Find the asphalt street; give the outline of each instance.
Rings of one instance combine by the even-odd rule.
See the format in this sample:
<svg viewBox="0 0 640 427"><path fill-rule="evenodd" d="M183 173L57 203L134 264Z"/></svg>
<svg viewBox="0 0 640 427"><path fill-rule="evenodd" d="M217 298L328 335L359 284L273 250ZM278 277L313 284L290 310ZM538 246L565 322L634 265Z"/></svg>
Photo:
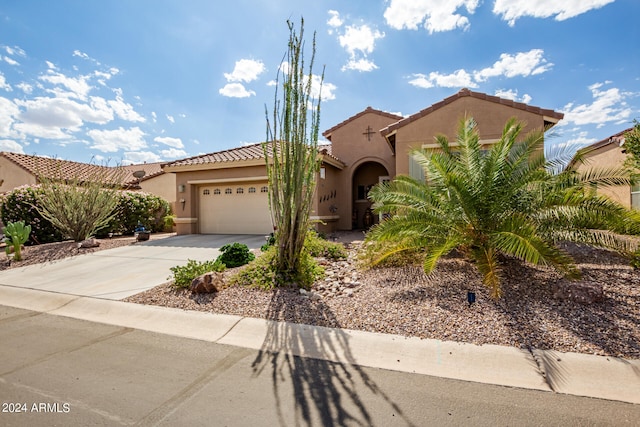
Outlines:
<svg viewBox="0 0 640 427"><path fill-rule="evenodd" d="M639 425L640 405L548 392L491 385L374 368L220 344L4 306L0 306L0 426L167 425L247 426L306 425L423 426L463 425L484 426L528 426Z"/></svg>

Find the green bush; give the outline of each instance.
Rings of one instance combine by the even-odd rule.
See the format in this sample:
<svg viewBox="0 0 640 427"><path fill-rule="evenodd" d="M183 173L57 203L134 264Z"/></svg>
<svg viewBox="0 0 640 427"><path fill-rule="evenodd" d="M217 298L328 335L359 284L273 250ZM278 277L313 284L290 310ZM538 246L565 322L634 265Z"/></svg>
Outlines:
<svg viewBox="0 0 640 427"><path fill-rule="evenodd" d="M38 196L41 192L40 186L22 186L0 196L0 216L4 224L22 221L31 226L31 232L29 240L26 244L36 244L56 242L63 240L62 234L47 220L36 209Z"/></svg>
<svg viewBox="0 0 640 427"><path fill-rule="evenodd" d="M187 264L183 266L179 266L171 267L170 269L173 274L173 286L177 288L188 288L194 279L199 276L208 272L221 272L225 270L225 265L216 260L217 261L208 261L200 262L189 259Z"/></svg>
<svg viewBox="0 0 640 427"><path fill-rule="evenodd" d="M139 222L144 226L147 231L154 232L160 232L165 230L166 218L171 212L170 206L168 202L160 197L148 193L131 191L121 191L120 196L116 210L116 215L110 222L108 226L104 228L102 234L105 235L109 232L120 234L133 234Z"/></svg>
<svg viewBox="0 0 640 427"><path fill-rule="evenodd" d="M328 241L320 237L318 233L313 230L309 230L307 233L304 245L305 250L312 256L317 257L323 257L335 260L347 258L347 252L342 244Z"/></svg>
<svg viewBox="0 0 640 427"><path fill-rule="evenodd" d="M216 260L224 264L228 268L238 267L246 264L255 259L255 255L251 253L247 245L235 242L237 243L227 244L220 248L221 253Z"/></svg>
<svg viewBox="0 0 640 427"><path fill-rule="evenodd" d="M284 280L276 274L276 248L272 246L239 272L230 278L230 284L249 287L259 288L265 290L270 290L280 286L298 287L306 289L310 289L311 285L317 280L323 277L324 270L307 251L303 251L300 256L300 271L298 275L295 279L295 283L284 283Z"/></svg>

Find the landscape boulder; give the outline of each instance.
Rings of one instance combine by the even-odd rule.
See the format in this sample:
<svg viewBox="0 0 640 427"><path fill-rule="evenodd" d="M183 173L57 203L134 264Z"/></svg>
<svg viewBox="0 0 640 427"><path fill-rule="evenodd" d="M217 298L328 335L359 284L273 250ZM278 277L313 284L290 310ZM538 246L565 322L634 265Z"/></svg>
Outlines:
<svg viewBox="0 0 640 427"><path fill-rule="evenodd" d="M590 304L603 302L605 298L603 286L601 283L591 282L560 282L553 285L553 298L561 300L567 300L584 304Z"/></svg>
<svg viewBox="0 0 640 427"><path fill-rule="evenodd" d="M207 272L195 278L192 282L190 286L191 292L196 294L205 293L211 293L220 291L224 285L224 277L222 273L216 272Z"/></svg>
<svg viewBox="0 0 640 427"><path fill-rule="evenodd" d="M100 243L97 239L93 238L90 238L79 242L78 247L81 248L92 248L99 247Z"/></svg>

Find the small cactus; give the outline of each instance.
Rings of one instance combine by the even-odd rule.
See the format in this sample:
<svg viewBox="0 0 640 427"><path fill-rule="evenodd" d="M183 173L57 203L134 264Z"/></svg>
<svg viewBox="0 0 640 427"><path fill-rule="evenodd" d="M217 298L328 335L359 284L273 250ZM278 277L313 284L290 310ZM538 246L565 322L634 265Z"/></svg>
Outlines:
<svg viewBox="0 0 640 427"><path fill-rule="evenodd" d="M22 260L21 251L22 245L28 240L31 230L31 225L25 225L25 221L19 221L17 222L10 222L3 228L4 240L6 244L6 254L14 253L13 259L16 261Z"/></svg>

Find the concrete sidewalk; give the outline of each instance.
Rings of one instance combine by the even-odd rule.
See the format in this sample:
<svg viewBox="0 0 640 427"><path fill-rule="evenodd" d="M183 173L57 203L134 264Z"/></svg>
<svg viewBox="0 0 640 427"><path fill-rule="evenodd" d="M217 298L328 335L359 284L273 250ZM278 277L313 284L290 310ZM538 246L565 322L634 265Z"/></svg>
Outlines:
<svg viewBox="0 0 640 427"><path fill-rule="evenodd" d="M0 285L19 287L69 294L119 300L152 288L167 282L171 267L186 264L188 259L203 261L215 259L220 253L219 248L225 244L236 242L247 244L250 249L258 249L265 241L264 236L246 235L185 235L163 238L107 250L66 258L61 260L11 269L0 272Z"/></svg>
<svg viewBox="0 0 640 427"><path fill-rule="evenodd" d="M537 350L532 353L515 348L491 345L481 346L338 329L333 329L250 318L187 311L163 307L147 306L104 299L8 286L0 286L0 304L12 307L90 321L240 347L270 351L354 365L490 384L584 396L640 404L640 360L629 361L617 358Z"/></svg>

